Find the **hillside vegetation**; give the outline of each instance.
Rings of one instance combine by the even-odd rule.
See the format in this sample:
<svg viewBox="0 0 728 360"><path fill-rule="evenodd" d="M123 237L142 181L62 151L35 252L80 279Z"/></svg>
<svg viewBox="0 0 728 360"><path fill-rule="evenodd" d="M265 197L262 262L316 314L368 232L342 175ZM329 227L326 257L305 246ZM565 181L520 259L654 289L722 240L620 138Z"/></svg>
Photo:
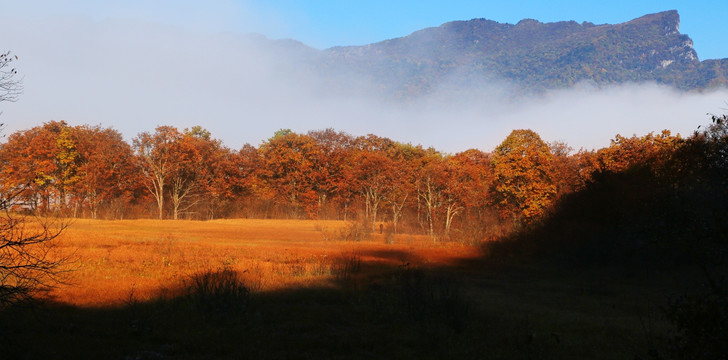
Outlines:
<svg viewBox="0 0 728 360"><path fill-rule="evenodd" d="M509 82L521 90L536 91L569 87L581 82L604 85L647 81L670 85L683 90L699 90L728 85L728 59L700 61L689 36L679 32L679 16L676 10L651 14L620 24L606 24L578 23L571 21L544 23L531 19L525 19L515 24L504 24L485 19L449 22L438 27L424 29L403 37L363 46L349 46L326 49L314 58L312 66L323 75L352 70L392 93L405 97L416 96L437 90L443 86L452 91L466 92Z"/></svg>

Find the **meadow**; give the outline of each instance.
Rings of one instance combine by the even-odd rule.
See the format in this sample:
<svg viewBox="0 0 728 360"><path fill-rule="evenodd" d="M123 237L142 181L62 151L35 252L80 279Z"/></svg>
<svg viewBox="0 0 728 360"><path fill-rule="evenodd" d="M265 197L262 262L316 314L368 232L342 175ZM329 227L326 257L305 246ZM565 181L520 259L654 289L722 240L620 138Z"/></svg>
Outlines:
<svg viewBox="0 0 728 360"><path fill-rule="evenodd" d="M456 261L477 256L477 248L453 244L435 244L428 236L369 233L358 235L367 237L366 241L347 241L347 237L362 231L361 225L337 221L289 220L258 220L250 219L203 221L170 221L148 220L107 221L78 219L58 239L58 251L66 255L73 253L73 261L68 264L69 273L64 284L57 287L49 294L54 301L79 306L104 306L117 305L132 298L141 301L149 300L175 285L180 285L193 274L212 270L229 269L240 274L246 285L255 291L264 292L295 287L327 286L338 277L346 276L339 267L348 260L355 260L365 264L358 277L373 278L403 264L414 266L447 266Z"/></svg>
<svg viewBox="0 0 728 360"><path fill-rule="evenodd" d="M118 358L122 359L271 358L492 358L581 359L648 358L652 350L664 347L673 329L659 312L680 284L690 283L683 275L598 270L573 271L533 264L496 261L484 255L485 247L433 241L429 236L367 232L359 224L336 221L294 220L250 220L180 221L139 220L107 221L78 219L57 240L59 254L72 254L65 280L46 295L44 306L10 308L0 313L0 338L8 358Z"/></svg>

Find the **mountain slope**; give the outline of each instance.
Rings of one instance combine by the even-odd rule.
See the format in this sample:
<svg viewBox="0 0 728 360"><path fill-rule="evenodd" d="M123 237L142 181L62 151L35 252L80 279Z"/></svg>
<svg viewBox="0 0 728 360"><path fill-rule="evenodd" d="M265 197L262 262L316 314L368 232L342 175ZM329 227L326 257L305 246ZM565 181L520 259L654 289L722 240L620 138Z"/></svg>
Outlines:
<svg viewBox="0 0 728 360"><path fill-rule="evenodd" d="M314 62L314 68L323 74L351 71L364 77L389 94L409 97L432 92L442 86L482 86L495 81L511 83L524 90L541 91L547 89L568 87L580 82L588 82L599 85L649 81L671 85L684 90L696 90L728 85L728 59L699 61L689 36L679 33L679 16L676 10L648 15L617 25L568 22L544 23L529 19L523 20L516 24L504 24L484 19L450 22L438 27L424 29L403 37L363 46L334 47L322 51Z"/></svg>

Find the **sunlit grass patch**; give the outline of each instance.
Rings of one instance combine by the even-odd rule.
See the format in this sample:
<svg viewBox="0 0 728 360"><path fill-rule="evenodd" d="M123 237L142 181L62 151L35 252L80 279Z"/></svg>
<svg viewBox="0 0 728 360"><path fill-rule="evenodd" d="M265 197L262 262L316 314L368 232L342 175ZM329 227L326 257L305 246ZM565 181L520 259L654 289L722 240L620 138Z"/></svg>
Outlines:
<svg viewBox="0 0 728 360"><path fill-rule="evenodd" d="M262 291L302 286L330 286L337 276L337 260L344 254L359 253L362 261L371 264L366 269L372 273L380 272L382 267L396 267L401 260L390 254L416 252L424 264L443 264L463 258L477 256L476 248L450 244L433 245L425 236L409 235L397 235L393 243L386 244L382 235L373 233L368 240L355 241L321 236L328 231L334 233L351 228L351 224L343 221L272 220L244 219L204 221L181 221L136 220L108 221L80 219L61 236L59 247L75 251L78 259L68 285L57 289L51 294L55 300L75 305L90 305L119 304L133 286L137 297L152 298L157 289L167 286L170 282L204 270L225 267L237 272L249 280L253 288Z"/></svg>

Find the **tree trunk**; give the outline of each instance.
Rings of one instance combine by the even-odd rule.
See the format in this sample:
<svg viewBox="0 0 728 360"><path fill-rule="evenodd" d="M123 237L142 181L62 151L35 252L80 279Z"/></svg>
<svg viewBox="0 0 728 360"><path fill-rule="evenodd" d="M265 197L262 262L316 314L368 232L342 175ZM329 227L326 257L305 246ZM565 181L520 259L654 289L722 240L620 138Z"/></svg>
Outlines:
<svg viewBox="0 0 728 360"><path fill-rule="evenodd" d="M397 228L398 220L401 218L402 214L402 210L407 199L408 195L405 195L400 203L392 202L392 218L393 228L394 234L397 234Z"/></svg>
<svg viewBox="0 0 728 360"><path fill-rule="evenodd" d="M158 216L159 220L163 220L164 197L163 188L164 190L164 177L158 176L157 181L153 183L154 189L153 194L157 200L158 210Z"/></svg>
<svg viewBox="0 0 728 360"><path fill-rule="evenodd" d="M449 236L451 226L454 218L462 209L463 208L458 206L454 203L449 203L447 207L446 217L445 232L445 236Z"/></svg>

